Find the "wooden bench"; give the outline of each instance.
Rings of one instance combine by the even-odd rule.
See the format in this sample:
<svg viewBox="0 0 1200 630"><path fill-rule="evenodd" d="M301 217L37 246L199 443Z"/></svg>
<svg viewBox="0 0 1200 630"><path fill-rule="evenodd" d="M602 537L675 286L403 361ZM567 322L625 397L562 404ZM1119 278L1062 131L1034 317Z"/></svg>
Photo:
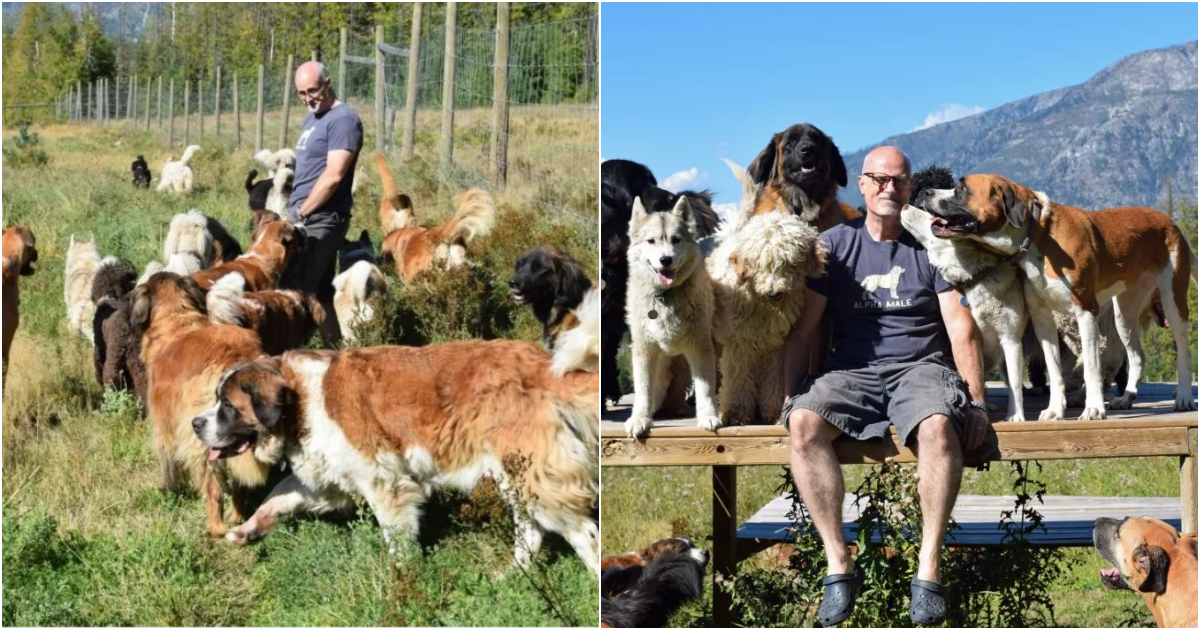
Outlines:
<svg viewBox="0 0 1200 630"><path fill-rule="evenodd" d="M712 468L713 497L712 506L713 624L717 627L730 627L730 597L715 586L719 575L734 575L739 560L754 552L753 541L745 540L739 551L736 474L738 465L789 465L788 433L779 425L730 427L711 432L697 428L691 419L657 421L647 437L637 441L626 437L623 424L630 411L624 406L603 413L601 427L601 466L707 466ZM966 465L997 461L1169 456L1180 458L1181 522L1184 533L1197 531L1197 412L1173 412L1170 388L1159 385L1139 388L1139 399L1133 410L1111 411L1107 420L1001 423L1001 414L992 414L993 425L982 448L963 454ZM897 442L894 430L888 440L877 442L838 441L834 444L841 464L878 464L889 458L902 462L915 462L914 453ZM1046 399L1042 397L1026 397L1026 416L1036 418ZM989 401L1004 406L1007 394L1000 387L989 387Z"/></svg>

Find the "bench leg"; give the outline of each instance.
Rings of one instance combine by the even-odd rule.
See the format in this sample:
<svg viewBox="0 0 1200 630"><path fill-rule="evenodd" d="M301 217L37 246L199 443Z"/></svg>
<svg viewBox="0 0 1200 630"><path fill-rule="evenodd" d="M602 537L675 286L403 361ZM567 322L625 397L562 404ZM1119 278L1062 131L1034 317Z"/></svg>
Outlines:
<svg viewBox="0 0 1200 630"><path fill-rule="evenodd" d="M731 628L731 596L719 585L723 578L731 578L736 572L737 554L737 466L712 466L713 496L713 560L712 564L713 576L713 626L719 628Z"/></svg>
<svg viewBox="0 0 1200 630"><path fill-rule="evenodd" d="M1197 534L1197 461L1195 456L1180 456L1181 496L1182 509L1181 518L1181 529L1184 534Z"/></svg>

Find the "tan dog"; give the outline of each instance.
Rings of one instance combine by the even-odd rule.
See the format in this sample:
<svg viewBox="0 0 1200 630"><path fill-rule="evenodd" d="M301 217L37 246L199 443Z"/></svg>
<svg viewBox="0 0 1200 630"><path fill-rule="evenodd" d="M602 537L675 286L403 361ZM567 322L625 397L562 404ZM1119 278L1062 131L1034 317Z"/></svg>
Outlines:
<svg viewBox="0 0 1200 630"><path fill-rule="evenodd" d="M1024 291L1034 328L1045 355L1051 390L1049 405L1039 416L1045 421L1065 418L1066 400L1054 311L1072 313L1079 326L1084 367L1085 406L1080 419L1100 419L1106 416L1101 383L1098 320L1101 302L1113 300L1118 331L1130 362L1126 393L1111 402L1112 409L1128 409L1135 398L1143 363L1138 321L1158 289L1164 313L1175 336L1177 358L1176 410L1193 410L1197 407L1191 396L1191 355L1187 340L1188 282L1196 276L1196 260L1179 228L1167 215L1146 207L1124 207L1092 212L1050 202L1048 197L997 175L967 175L953 190L924 190L914 202L936 216L932 229L939 238L971 238L1018 263L1025 278Z"/></svg>
<svg viewBox="0 0 1200 630"><path fill-rule="evenodd" d="M7 368L11 344L19 323L19 276L23 275L28 276L34 273L33 263L38 260L35 237L31 230L22 226L14 226L4 230L2 238L3 262L3 376L6 384Z"/></svg>
<svg viewBox="0 0 1200 630"><path fill-rule="evenodd" d="M1141 594L1160 628L1197 627L1197 535L1182 535L1171 526L1159 520L1151 518L1127 518L1123 520L1101 518L1096 520L1093 531L1093 539L1096 550L1105 559L1112 563L1114 568L1101 570L1101 582L1106 588L1132 590Z"/></svg>
<svg viewBox="0 0 1200 630"><path fill-rule="evenodd" d="M212 405L217 384L223 372L233 366L262 356L263 351L257 334L243 327L211 323L204 310L205 296L194 280L169 273L157 273L131 293L130 322L135 332L142 334L142 357L146 370L148 389L147 410L151 423L152 444L161 466L163 489L174 492L180 489L182 471L187 471L193 483L205 498L207 513L207 532L213 536L223 536L227 530L224 518L224 494L230 491L233 501L232 520L241 520L249 511L245 490L263 485L268 480L269 466L259 462L250 454L226 454L232 457L218 461L193 433L192 420L204 409Z"/></svg>
<svg viewBox="0 0 1200 630"><path fill-rule="evenodd" d="M275 221L260 226L255 239L248 252L231 261L194 273L191 277L206 292L219 279L232 273L240 273L245 279L245 288L249 291L261 291L275 289L290 260L303 248L304 238L299 228L287 221Z"/></svg>

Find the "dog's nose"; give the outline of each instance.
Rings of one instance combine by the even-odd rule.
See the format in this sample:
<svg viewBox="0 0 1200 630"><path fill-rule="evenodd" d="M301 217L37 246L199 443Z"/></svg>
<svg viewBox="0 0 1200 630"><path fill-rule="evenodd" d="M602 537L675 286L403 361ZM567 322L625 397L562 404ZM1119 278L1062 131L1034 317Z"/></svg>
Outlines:
<svg viewBox="0 0 1200 630"><path fill-rule="evenodd" d="M203 431L205 421L203 417L196 417L192 420L192 424L194 431L198 434Z"/></svg>
<svg viewBox="0 0 1200 630"><path fill-rule="evenodd" d="M673 261L673 257L669 256L660 257L660 264L664 267L669 267Z"/></svg>
<svg viewBox="0 0 1200 630"><path fill-rule="evenodd" d="M816 148L814 144L806 143L799 145L799 151L801 155L806 156L811 154Z"/></svg>

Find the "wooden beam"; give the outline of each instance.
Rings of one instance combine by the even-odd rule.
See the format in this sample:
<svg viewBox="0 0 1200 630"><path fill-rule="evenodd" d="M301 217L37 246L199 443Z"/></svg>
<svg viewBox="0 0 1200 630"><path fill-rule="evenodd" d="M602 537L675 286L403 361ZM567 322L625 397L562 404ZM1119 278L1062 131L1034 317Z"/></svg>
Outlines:
<svg viewBox="0 0 1200 630"><path fill-rule="evenodd" d="M737 507L737 468L733 466L713 466L712 471L713 497L712 512L713 534L712 590L713 604L713 627L724 628L732 627L730 613L731 595L721 584L734 576L737 569L737 530L738 526Z"/></svg>

